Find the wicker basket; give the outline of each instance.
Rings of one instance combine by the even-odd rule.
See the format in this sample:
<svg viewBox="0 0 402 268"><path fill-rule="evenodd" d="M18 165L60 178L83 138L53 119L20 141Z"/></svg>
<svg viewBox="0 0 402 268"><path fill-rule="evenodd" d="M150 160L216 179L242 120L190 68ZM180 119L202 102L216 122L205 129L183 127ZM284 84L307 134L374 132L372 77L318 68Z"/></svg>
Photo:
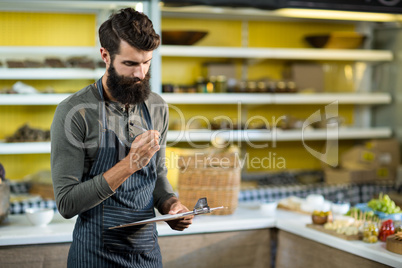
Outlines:
<svg viewBox="0 0 402 268"><path fill-rule="evenodd" d="M241 170L237 163L239 151L237 147L231 147L225 150L213 149L201 151L189 149L179 157L179 164L180 170L178 180L178 190L180 201L191 210L197 202L199 198L206 197L210 207L224 206L227 209L218 210L213 213L216 215L226 215L231 214L236 210L238 202L238 195L240 188L240 178Z"/></svg>

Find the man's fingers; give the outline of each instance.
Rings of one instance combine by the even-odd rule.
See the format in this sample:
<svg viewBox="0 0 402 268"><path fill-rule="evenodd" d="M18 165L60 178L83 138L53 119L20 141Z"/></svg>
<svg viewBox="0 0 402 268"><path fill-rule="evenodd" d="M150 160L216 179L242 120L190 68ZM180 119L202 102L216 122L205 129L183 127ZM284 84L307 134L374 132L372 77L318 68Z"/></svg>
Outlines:
<svg viewBox="0 0 402 268"><path fill-rule="evenodd" d="M188 224L178 223L173 229L181 231L188 228L190 225L191 224Z"/></svg>
<svg viewBox="0 0 402 268"><path fill-rule="evenodd" d="M136 139L145 139L154 138L159 139L160 137L160 135L159 131L155 130L149 130L137 136Z"/></svg>
<svg viewBox="0 0 402 268"><path fill-rule="evenodd" d="M149 130L137 136L134 140L131 146L131 148L139 148L144 145L148 143L153 140L159 142L160 136L159 132L155 130Z"/></svg>

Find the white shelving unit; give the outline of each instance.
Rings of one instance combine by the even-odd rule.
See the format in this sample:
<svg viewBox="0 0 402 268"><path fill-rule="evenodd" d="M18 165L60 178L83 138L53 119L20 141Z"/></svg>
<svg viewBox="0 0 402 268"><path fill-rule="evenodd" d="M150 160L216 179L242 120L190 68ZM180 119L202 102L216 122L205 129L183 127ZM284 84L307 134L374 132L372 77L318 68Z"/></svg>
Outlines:
<svg viewBox="0 0 402 268"><path fill-rule="evenodd" d="M0 155L22 154L43 154L50 153L50 142L24 142L22 143L0 143Z"/></svg>
<svg viewBox="0 0 402 268"><path fill-rule="evenodd" d="M394 57L391 51L383 50L349 49L310 49L276 48L220 47L184 46L172 46L162 45L154 55L159 61L161 57L190 57L223 58L259 60L263 59L341 61L361 61L372 63L392 61ZM178 104L205 105L209 104L270 105L293 104L303 105L318 104L328 104L337 100L340 104L357 105L364 107L387 104L391 103L391 95L387 93L374 93L369 91L360 93L302 94L195 94L161 94L168 104ZM261 130L233 130L217 131L203 130L181 131L168 131L168 143L181 142L209 142L213 139L218 138L228 141L252 141L256 142L275 141L328 140L328 131L321 130L279 130L275 131ZM49 79L94 79L99 78L105 70L40 68L30 69L15 69L0 67L0 79L6 80ZM55 56L61 57L80 56L99 57L99 48L93 47L0 47L0 61L7 57L14 58L37 58ZM69 94L46 94L12 95L0 94L0 105L56 105L69 96ZM338 139L347 139L389 138L392 134L391 128L381 128L357 127L355 128L340 128L337 134ZM17 154L33 154L50 153L50 142L36 142L34 143L0 143L0 155ZM103 1L73 1L77 8L70 8L68 1L53 1L54 5L48 10L78 10L103 9L110 11L117 7ZM0 1L0 3L5 2L10 9L22 10L14 1ZM160 75L161 66L153 66L153 77ZM116 5L128 4L128 1L119 1ZM21 1L29 8L30 0ZM261 13L260 19L267 13ZM161 16L154 9L156 16ZM160 25L154 26L159 29ZM150 1L155 4L155 0Z"/></svg>
<svg viewBox="0 0 402 268"><path fill-rule="evenodd" d="M211 47L189 46L169 46L165 45L161 47L160 55L167 57L204 57L227 58L264 59L302 60L320 60L351 61L363 61L367 62L390 61L394 58L390 51L380 50L338 49L296 49L290 48L286 49L278 48L248 48L226 47Z"/></svg>
<svg viewBox="0 0 402 268"><path fill-rule="evenodd" d="M326 104L337 101L341 104L374 105L387 104L391 102L391 96L387 93L358 93L322 94L303 94L299 93L291 94L276 94L260 93L252 94L248 93L244 94L229 93L217 94L211 94L185 93L181 94L171 93L165 93L160 96L169 104L191 104L195 105L202 104L237 104L242 105L287 104ZM0 105L57 105L71 94L0 94Z"/></svg>
<svg viewBox="0 0 402 268"><path fill-rule="evenodd" d="M304 131L300 130L249 130L222 130L218 131L204 130L178 131L169 131L167 137L167 142L168 146L183 142L189 143L194 142L209 142L215 139L219 139L225 142L264 142L287 141L324 140L336 138L340 140L349 139L390 138L392 133L389 128L340 128L337 133L330 130L308 130ZM26 143L0 143L0 155L23 154L45 154L50 153L50 142L28 142Z"/></svg>
<svg viewBox="0 0 402 268"><path fill-rule="evenodd" d="M9 57L24 57L28 56L30 57L45 56L50 57L54 56L61 57L83 55L90 57L96 57L99 53L99 49L92 47L75 46L70 47L54 46L20 46L16 47L10 46L0 46L0 54Z"/></svg>
<svg viewBox="0 0 402 268"><path fill-rule="evenodd" d="M270 131L266 130L236 130L208 131L204 130L178 131L170 131L167 138L171 142L186 140L191 142L204 141L210 141L216 138L231 142L249 142L324 140L332 139L347 140L382 138L390 138L392 134L392 127L372 127L371 123L372 105L386 105L392 103L392 97L390 93L385 93L380 89L371 87L372 67L379 63L391 62L395 59L392 51L384 50L360 49L321 49L305 48L301 49L289 48L269 48L247 47L248 33L246 27L248 20L281 20L304 20L300 18L294 19L279 16L275 12L251 9L220 8L199 6L195 7L180 7L176 8L162 7L162 16L168 18L178 18L217 19L242 21L242 47L198 46L181 46L165 45L161 47L160 52L162 59L171 57L182 58L206 58L229 59L242 59L245 67L242 69L247 70L247 65L264 60L311 61L327 61L332 62L341 61L354 63L363 62L367 64L368 69L359 86L359 92L354 93L274 94L216 94L212 95L188 94L162 94L165 100L171 104L230 104L253 105L326 105L337 101L339 105L354 105L354 126L342 127L334 133L331 129L317 129L303 131L299 129ZM370 31L368 24L364 22L363 29L368 32ZM359 17L350 20L360 24ZM247 114L247 108L241 111Z"/></svg>
<svg viewBox="0 0 402 268"><path fill-rule="evenodd" d="M167 140L170 142L208 142L216 138L229 142L244 141L256 142L279 141L291 141L314 140L325 140L331 137L336 137L341 140L346 139L356 139L379 138L389 138L393 132L388 128L339 128L337 135L336 136L334 130L328 130L323 129L315 130L308 130L302 131L301 129L291 130L283 130L279 129L267 130L221 130L217 131L203 130L177 131L169 131ZM328 135L329 132L332 135Z"/></svg>
<svg viewBox="0 0 402 268"><path fill-rule="evenodd" d="M96 60L100 60L99 49L94 47L29 47L18 47L0 46L0 61L3 62L3 66L0 70L0 79L5 80L58 80L63 79L67 80L78 79L97 79L106 71L102 68L95 69L77 68L7 68L6 60L25 60L27 59L44 61L45 58L57 57L64 60L70 57L79 56L84 56Z"/></svg>
<svg viewBox="0 0 402 268"><path fill-rule="evenodd" d="M266 93L253 93L239 94L233 93L211 94L185 93L165 93L161 95L168 104L231 104L252 105L275 104L328 104L337 100L341 104L374 105L387 104L391 102L391 95L388 93L326 93L308 94L298 93L280 94L276 93L272 94Z"/></svg>
<svg viewBox="0 0 402 268"><path fill-rule="evenodd" d="M73 68L75 69L69 68L17 68L9 69L3 68L5 69L0 69L0 79L5 80L63 80L86 79L98 79L104 74L105 70L103 69L99 69L91 70L93 69Z"/></svg>
<svg viewBox="0 0 402 268"><path fill-rule="evenodd" d="M0 105L57 105L63 100L67 98L71 94L0 94Z"/></svg>

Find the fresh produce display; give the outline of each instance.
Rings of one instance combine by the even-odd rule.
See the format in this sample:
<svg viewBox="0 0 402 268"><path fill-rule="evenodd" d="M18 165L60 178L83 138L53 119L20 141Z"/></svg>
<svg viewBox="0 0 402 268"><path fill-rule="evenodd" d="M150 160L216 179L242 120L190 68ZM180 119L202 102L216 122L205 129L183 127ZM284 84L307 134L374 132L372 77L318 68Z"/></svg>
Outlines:
<svg viewBox="0 0 402 268"><path fill-rule="evenodd" d="M390 235L394 234L395 232L394 225L392 220L387 220L383 222L380 229L379 234L378 236L381 241L386 242L386 238Z"/></svg>
<svg viewBox="0 0 402 268"><path fill-rule="evenodd" d="M330 211L322 211L314 210L313 213L313 215L320 216L327 216L332 215L332 212Z"/></svg>
<svg viewBox="0 0 402 268"><path fill-rule="evenodd" d="M335 221L331 223L331 222L326 223L324 226L325 229L330 230L336 231L338 234L353 235L357 235L358 233L358 223L352 219L350 220L335 220Z"/></svg>
<svg viewBox="0 0 402 268"><path fill-rule="evenodd" d="M387 194L383 195L381 192L378 199L372 199L367 203L368 207L374 210L375 211L377 211L385 213L392 214L401 212L400 206L396 206L395 202L391 200L389 196Z"/></svg>
<svg viewBox="0 0 402 268"><path fill-rule="evenodd" d="M320 225L324 224L328 222L332 222L333 218L332 216L332 212L330 211L320 211L314 210L312 214L312 220L314 224L318 224Z"/></svg>
<svg viewBox="0 0 402 268"><path fill-rule="evenodd" d="M364 220L372 221L376 221L379 219L377 215L372 211L362 211L361 209L354 207L352 207L346 214L346 216L350 216L360 220L366 221Z"/></svg>
<svg viewBox="0 0 402 268"><path fill-rule="evenodd" d="M377 223L373 222L366 222L363 226L363 241L367 243L376 243L378 240L379 230L378 232L378 227Z"/></svg>

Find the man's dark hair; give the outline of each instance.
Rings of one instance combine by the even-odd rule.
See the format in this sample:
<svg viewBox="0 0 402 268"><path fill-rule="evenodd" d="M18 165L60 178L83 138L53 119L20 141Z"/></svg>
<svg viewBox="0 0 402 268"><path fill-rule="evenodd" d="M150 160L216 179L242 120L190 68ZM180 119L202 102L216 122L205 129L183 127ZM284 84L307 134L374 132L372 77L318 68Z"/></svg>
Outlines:
<svg viewBox="0 0 402 268"><path fill-rule="evenodd" d="M115 55L119 53L120 45L120 41L123 40L132 46L140 50L147 51L155 50L160 44L160 37L154 30L152 22L146 15L131 8L126 8L118 11L118 13L113 14L99 27L99 37L101 46L109 52L112 59L113 59Z"/></svg>

